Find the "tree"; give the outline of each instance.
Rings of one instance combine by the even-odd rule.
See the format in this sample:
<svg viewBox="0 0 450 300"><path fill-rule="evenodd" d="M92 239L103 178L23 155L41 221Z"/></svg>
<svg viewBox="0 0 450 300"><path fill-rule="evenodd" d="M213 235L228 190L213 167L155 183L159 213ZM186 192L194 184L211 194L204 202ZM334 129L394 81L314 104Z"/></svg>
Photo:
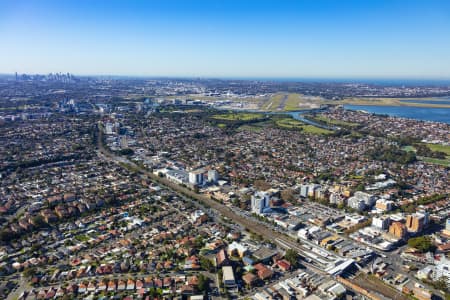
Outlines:
<svg viewBox="0 0 450 300"><path fill-rule="evenodd" d="M132 149L128 148L124 149L122 149L118 152L122 155L124 155L129 156L134 155L134 151Z"/></svg>
<svg viewBox="0 0 450 300"><path fill-rule="evenodd" d="M209 287L209 278L202 274L201 273L198 277L198 290L201 292L206 292Z"/></svg>
<svg viewBox="0 0 450 300"><path fill-rule="evenodd" d="M219 286L222 287L223 287L223 273L222 269L220 269L217 271L217 275L219 280Z"/></svg>
<svg viewBox="0 0 450 300"><path fill-rule="evenodd" d="M6 229L0 231L0 241L8 243L9 242L17 237L18 236L11 231Z"/></svg>
<svg viewBox="0 0 450 300"><path fill-rule="evenodd" d="M205 257L200 257L200 264L201 268L207 271L212 272L214 271L214 265L211 260Z"/></svg>
<svg viewBox="0 0 450 300"><path fill-rule="evenodd" d="M36 268L32 267L28 268L23 271L23 275L28 278L30 278L34 276L37 272Z"/></svg>
<svg viewBox="0 0 450 300"><path fill-rule="evenodd" d="M365 189L365 185L362 183L361 183L357 185L356 190L357 191L364 191Z"/></svg>
<svg viewBox="0 0 450 300"><path fill-rule="evenodd" d="M46 226L47 224L45 222L44 218L42 216L38 215L32 218L32 220L34 225L38 228L42 228Z"/></svg>
<svg viewBox="0 0 450 300"><path fill-rule="evenodd" d="M433 284L434 288L435 288L442 291L446 291L447 289L447 279L444 275L437 280L438 281L433 282Z"/></svg>
<svg viewBox="0 0 450 300"><path fill-rule="evenodd" d="M408 164L416 161L417 160L416 156L414 152L407 152L402 150L397 147L393 146L386 146L382 147L377 147L368 151L367 153L370 158L376 160L390 162L396 162L400 164Z"/></svg>
<svg viewBox="0 0 450 300"><path fill-rule="evenodd" d="M201 249L203 247L204 243L203 238L201 236L197 236L194 241L194 247L197 249Z"/></svg>
<svg viewBox="0 0 450 300"><path fill-rule="evenodd" d="M297 251L296 251L292 249L289 249L286 251L285 258L293 267L298 267L299 263L299 259L300 257Z"/></svg>
<svg viewBox="0 0 450 300"><path fill-rule="evenodd" d="M410 238L408 241L408 245L409 247L417 249L417 251L422 252L420 253L432 252L434 251L436 247L432 242L431 237L422 236L420 237Z"/></svg>

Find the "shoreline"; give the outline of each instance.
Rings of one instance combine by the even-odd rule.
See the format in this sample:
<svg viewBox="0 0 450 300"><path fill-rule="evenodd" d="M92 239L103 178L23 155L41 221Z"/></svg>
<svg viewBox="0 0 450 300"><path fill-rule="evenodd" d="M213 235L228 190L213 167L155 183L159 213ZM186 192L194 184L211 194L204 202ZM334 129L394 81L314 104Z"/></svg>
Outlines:
<svg viewBox="0 0 450 300"><path fill-rule="evenodd" d="M450 108L450 104L428 103L424 103L414 102L415 100L419 101L428 100L439 102L440 100L443 101L448 101L448 97L442 98L444 97L436 98L429 97L425 98L421 97L421 98L377 98L366 99L362 98L354 99L345 99L337 102L327 101L326 104L337 104L373 106L381 106L404 107L432 108ZM407 100L408 102L404 101Z"/></svg>

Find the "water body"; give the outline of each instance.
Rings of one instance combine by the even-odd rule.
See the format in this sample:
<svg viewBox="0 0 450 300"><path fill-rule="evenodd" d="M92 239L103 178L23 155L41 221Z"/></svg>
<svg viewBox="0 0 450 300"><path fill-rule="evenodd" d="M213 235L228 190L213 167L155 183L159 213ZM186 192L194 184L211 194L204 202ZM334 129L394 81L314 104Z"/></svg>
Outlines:
<svg viewBox="0 0 450 300"><path fill-rule="evenodd" d="M356 105L344 105L344 109L355 110L362 110L370 113L381 114L399 117L415 119L419 120L439 122L450 124L450 108L439 108L417 107L393 106L378 106Z"/></svg>
<svg viewBox="0 0 450 300"><path fill-rule="evenodd" d="M311 109L313 110L294 111L286 113L287 114L293 117L293 119L298 120L304 123L315 126L321 128L331 130L335 130L336 128L317 123L302 116L304 114L312 113L313 112L317 112L321 110L319 109Z"/></svg>

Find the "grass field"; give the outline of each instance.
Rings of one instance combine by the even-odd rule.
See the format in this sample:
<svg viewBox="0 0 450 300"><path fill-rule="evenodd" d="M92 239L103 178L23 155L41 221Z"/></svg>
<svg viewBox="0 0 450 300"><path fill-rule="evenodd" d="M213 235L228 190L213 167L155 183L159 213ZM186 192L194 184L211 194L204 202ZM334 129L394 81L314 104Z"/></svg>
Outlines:
<svg viewBox="0 0 450 300"><path fill-rule="evenodd" d="M289 111L295 110L299 110L299 104L301 100L301 95L293 93L289 93L288 96L284 109L284 110Z"/></svg>
<svg viewBox="0 0 450 300"><path fill-rule="evenodd" d="M426 144L426 146L430 148L432 151L436 151L443 152L448 156L450 156L450 146L446 145L434 144Z"/></svg>
<svg viewBox="0 0 450 300"><path fill-rule="evenodd" d="M282 100L285 96L285 94L275 94L271 97L265 102L262 108L262 109L266 110L271 111L277 110Z"/></svg>
<svg viewBox="0 0 450 300"><path fill-rule="evenodd" d="M413 152L417 151L416 150L413 146L405 146L401 149L408 152L414 151Z"/></svg>
<svg viewBox="0 0 450 300"><path fill-rule="evenodd" d="M433 151L437 151L446 153L447 156L446 159L440 159L428 157L418 156L418 159L428 163L436 164L446 166L450 166L450 146L441 145L437 144L424 144ZM404 146L401 150L408 151L415 151L417 150L413 147L415 146L408 145L410 146Z"/></svg>
<svg viewBox="0 0 450 300"><path fill-rule="evenodd" d="M440 159L424 157L421 159L426 162L437 164L445 166L450 166L450 146L446 145L434 144L430 144L428 143L425 145L433 151L437 151L442 152L446 154L446 159Z"/></svg>
<svg viewBox="0 0 450 300"><path fill-rule="evenodd" d="M276 120L276 125L277 125L284 128L295 129L301 129L305 124L297 120L296 120L289 118L284 118L282 119Z"/></svg>
<svg viewBox="0 0 450 300"><path fill-rule="evenodd" d="M424 157L419 157L419 159L425 162L446 166L450 166L450 158L444 159L440 159Z"/></svg>
<svg viewBox="0 0 450 300"><path fill-rule="evenodd" d="M263 114L253 113L228 113L226 114L217 114L212 116L211 118L218 120L229 121L251 121L265 118Z"/></svg>
<svg viewBox="0 0 450 300"><path fill-rule="evenodd" d="M324 129L310 125L304 123L290 118L284 118L275 121L276 125L282 128L290 129L294 129L301 130L302 132L314 134L328 134L332 133L332 131Z"/></svg>

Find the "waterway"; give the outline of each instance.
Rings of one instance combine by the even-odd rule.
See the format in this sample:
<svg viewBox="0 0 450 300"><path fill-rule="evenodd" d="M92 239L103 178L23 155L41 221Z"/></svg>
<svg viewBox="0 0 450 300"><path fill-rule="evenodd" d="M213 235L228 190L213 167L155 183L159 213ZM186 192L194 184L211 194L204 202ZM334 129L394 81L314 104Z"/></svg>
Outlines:
<svg viewBox="0 0 450 300"><path fill-rule="evenodd" d="M327 126L313 121L306 118L301 115L310 113L314 112L317 112L321 110L313 110L315 109L312 110L295 111L289 112L285 112L285 114L287 114L293 117L293 119L298 120L307 124L315 126L321 128L329 130L334 130L337 128L333 127Z"/></svg>
<svg viewBox="0 0 450 300"><path fill-rule="evenodd" d="M441 122L445 123L450 124L450 108L419 107L399 106L379 106L357 105L344 105L344 109L355 110L360 110L365 111L370 113L393 116L398 117L408 118L426 121ZM430 99L431 100L414 100L417 101L434 101ZM439 101L444 101L442 100L436 100Z"/></svg>

